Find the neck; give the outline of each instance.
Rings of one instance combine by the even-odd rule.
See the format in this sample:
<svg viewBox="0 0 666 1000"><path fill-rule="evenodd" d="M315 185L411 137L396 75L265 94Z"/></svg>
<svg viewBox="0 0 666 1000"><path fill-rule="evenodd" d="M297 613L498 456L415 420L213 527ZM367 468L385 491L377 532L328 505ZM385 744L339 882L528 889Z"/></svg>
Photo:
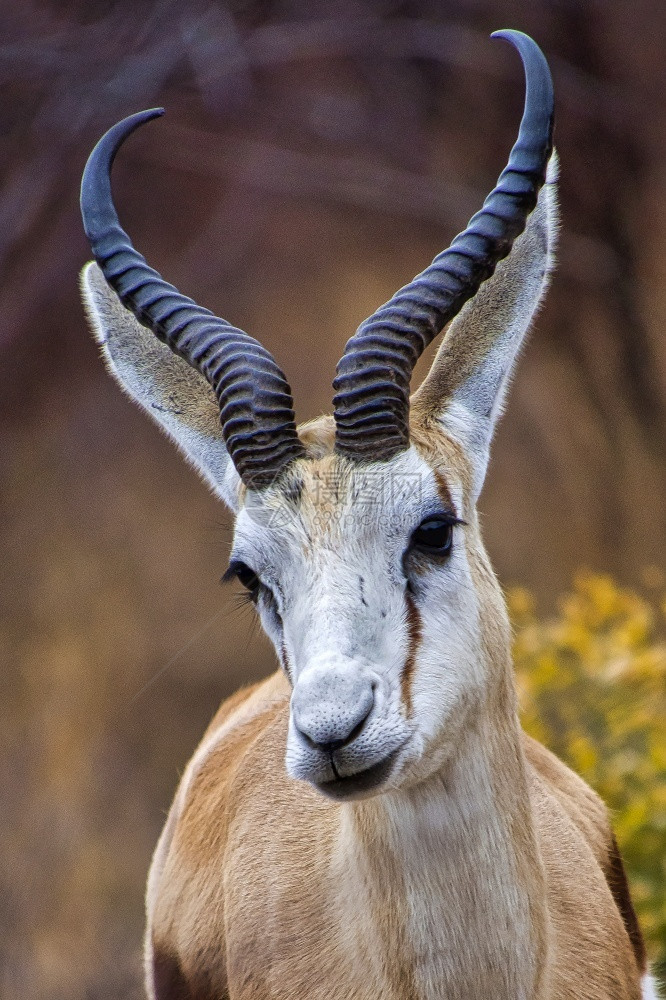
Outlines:
<svg viewBox="0 0 666 1000"><path fill-rule="evenodd" d="M543 874L532 821L519 726L512 711L509 724L498 727L485 717L473 732L468 730L453 760L424 784L351 805L342 810L343 835L349 850L346 855L354 905L360 908L362 892L374 933L384 937L385 952L395 964L387 979L405 984L398 995L413 998L462 998L491 996L497 1000L531 1000L537 996L544 963L545 918Z"/></svg>

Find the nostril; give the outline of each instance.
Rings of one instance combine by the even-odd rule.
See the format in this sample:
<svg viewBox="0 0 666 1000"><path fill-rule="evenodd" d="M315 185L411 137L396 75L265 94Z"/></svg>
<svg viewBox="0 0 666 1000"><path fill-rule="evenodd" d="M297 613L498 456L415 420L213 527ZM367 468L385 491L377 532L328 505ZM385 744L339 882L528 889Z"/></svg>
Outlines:
<svg viewBox="0 0 666 1000"><path fill-rule="evenodd" d="M294 705L294 723L298 731L308 745L330 755L350 744L360 735L374 706L374 691L368 691L369 697L364 698L353 718L344 712L323 711L321 705L312 712L298 710Z"/></svg>
<svg viewBox="0 0 666 1000"><path fill-rule="evenodd" d="M332 754L338 750L352 743L362 731L368 716L370 713L369 711L357 724L345 738L330 740L326 742L318 742L312 739L305 733L303 733L307 742L314 747L330 754Z"/></svg>

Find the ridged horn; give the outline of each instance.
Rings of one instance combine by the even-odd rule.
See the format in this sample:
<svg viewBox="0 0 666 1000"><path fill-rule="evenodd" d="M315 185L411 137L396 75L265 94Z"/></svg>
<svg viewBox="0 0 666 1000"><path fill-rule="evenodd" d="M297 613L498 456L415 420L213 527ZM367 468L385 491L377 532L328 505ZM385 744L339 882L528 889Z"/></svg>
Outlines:
<svg viewBox="0 0 666 1000"><path fill-rule="evenodd" d="M96 145L87 162L82 179L81 206L84 228L94 256L106 279L124 305L162 341L201 373L211 385L218 400L223 437L230 456L244 483L255 490L267 487L286 466L306 452L296 432L291 392L285 377L269 352L254 339L185 296L160 276L135 249L119 222L111 191L110 173L115 156L125 139L140 125L163 114L163 109L151 109L128 117L111 128Z"/></svg>
<svg viewBox="0 0 666 1000"><path fill-rule="evenodd" d="M446 250L439 254L430 266L362 323L353 337L348 341L333 384L335 394L336 452L355 461L387 460L409 447L409 385L414 366L426 347L493 273L498 262L509 254L513 243L524 229L527 219L536 204L552 149L553 113L553 83L546 59L535 42L520 31L502 30L490 36L503 38L513 44L522 58L526 80L525 105L517 140L495 187L480 210Z"/></svg>

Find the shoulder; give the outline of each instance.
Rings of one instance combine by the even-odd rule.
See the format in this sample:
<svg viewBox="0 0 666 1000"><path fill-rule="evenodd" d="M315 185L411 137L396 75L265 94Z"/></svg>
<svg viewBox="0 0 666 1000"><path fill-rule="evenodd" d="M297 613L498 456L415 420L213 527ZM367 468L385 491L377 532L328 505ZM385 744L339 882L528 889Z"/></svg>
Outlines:
<svg viewBox="0 0 666 1000"><path fill-rule="evenodd" d="M591 853L605 880L630 941L639 971L644 971L646 967L645 946L631 898L623 861L612 828L609 812L601 797L581 778L541 744L524 734L524 749L527 761L531 794L537 821L537 828L541 829L541 847L546 867L575 860L578 845L581 856ZM549 845L553 842L570 844L575 858L550 858ZM569 836L558 840L549 836L546 831L565 824L569 829Z"/></svg>
<svg viewBox="0 0 666 1000"><path fill-rule="evenodd" d="M581 778L550 751L527 734L523 734L523 744L528 766L530 786L538 811L556 808L563 811L587 842L598 862L603 865L607 858L612 832L608 810L600 796Z"/></svg>
<svg viewBox="0 0 666 1000"><path fill-rule="evenodd" d="M213 855L220 850L221 838L228 820L228 801L236 773L251 748L268 731L273 731L283 717L286 721L289 693L287 681L277 672L265 680L240 690L222 703L185 769L155 851L148 880L147 903L150 911L164 881L165 869L172 866L185 870L204 861L214 862Z"/></svg>
<svg viewBox="0 0 666 1000"><path fill-rule="evenodd" d="M276 673L264 681L236 692L221 705L185 770L154 854L148 880L146 900L147 918L145 949L147 981L155 996L160 996L163 985L197 980L202 962L211 974L215 970L215 995L226 995L224 947L224 873L229 824L234 812L239 788L251 787L253 781L243 772L256 766L256 747L267 742L276 750L287 729L289 689L283 675ZM199 920L202 912L215 913L216 919L208 924ZM179 928L178 940L172 935L175 927Z"/></svg>
<svg viewBox="0 0 666 1000"><path fill-rule="evenodd" d="M261 682L238 691L223 703L211 722L183 775L173 806L178 826L208 829L210 822L220 823L237 771L251 766L256 746L265 742L277 745L282 731L286 731L289 696L289 687L282 673L278 672Z"/></svg>

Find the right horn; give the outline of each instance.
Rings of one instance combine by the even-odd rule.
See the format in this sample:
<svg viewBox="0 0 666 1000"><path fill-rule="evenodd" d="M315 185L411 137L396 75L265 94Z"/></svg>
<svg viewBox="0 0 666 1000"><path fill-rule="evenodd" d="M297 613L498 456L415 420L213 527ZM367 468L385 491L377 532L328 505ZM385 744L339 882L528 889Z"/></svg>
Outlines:
<svg viewBox="0 0 666 1000"><path fill-rule="evenodd" d="M508 255L536 204L552 149L553 113L553 85L546 59L535 42L520 31L504 30L492 34L512 42L521 56L526 76L525 106L517 140L496 186L463 233L459 234L448 249L437 256L429 267L368 318L348 342L334 381L335 394L336 452L354 461L365 462L389 459L409 447L409 399L411 374L423 351L491 275L499 261Z"/></svg>
<svg viewBox="0 0 666 1000"><path fill-rule="evenodd" d="M288 464L305 455L305 449L297 434L290 388L282 372L269 352L253 338L183 295L147 264L120 225L111 194L110 172L117 151L128 136L140 125L162 114L162 109L154 109L129 116L109 130L96 145L85 167L81 188L81 208L85 230L95 258L107 281L127 308L162 341L204 375L214 390L219 403L223 437L230 456L245 486L257 489L265 489Z"/></svg>

